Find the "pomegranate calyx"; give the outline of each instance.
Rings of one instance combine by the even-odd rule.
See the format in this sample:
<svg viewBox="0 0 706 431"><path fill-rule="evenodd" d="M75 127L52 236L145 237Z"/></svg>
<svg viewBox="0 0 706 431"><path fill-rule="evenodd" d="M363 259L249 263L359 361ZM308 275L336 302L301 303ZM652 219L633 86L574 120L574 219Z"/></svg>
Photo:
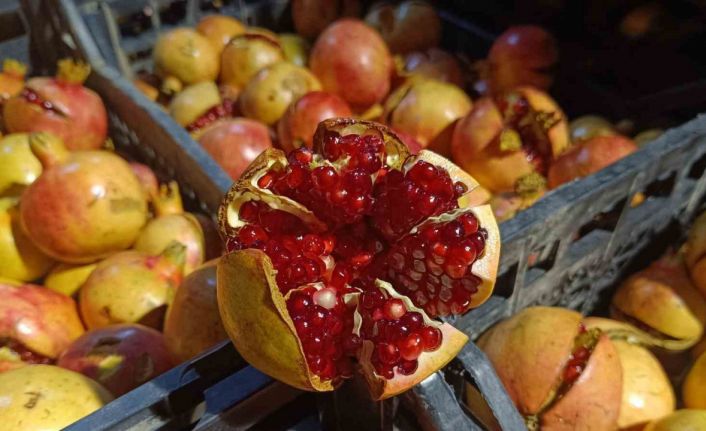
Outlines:
<svg viewBox="0 0 706 431"><path fill-rule="evenodd" d="M60 82L76 85L82 85L90 74L91 72L91 68L89 64L82 61L66 58L59 61L57 65L58 69L57 78Z"/></svg>
<svg viewBox="0 0 706 431"><path fill-rule="evenodd" d="M27 70L27 66L23 63L15 59L8 58L3 61L3 65L2 69L3 73L7 73L9 75L19 78L23 78L26 74Z"/></svg>
<svg viewBox="0 0 706 431"><path fill-rule="evenodd" d="M500 151L505 152L516 152L522 150L522 141L519 133L515 130L510 128L505 128L501 133L499 139L499 145Z"/></svg>
<svg viewBox="0 0 706 431"><path fill-rule="evenodd" d="M33 154L38 158L44 169L61 164L69 158L70 152L59 138L52 134L45 132L36 132L30 134L29 139L30 148Z"/></svg>
<svg viewBox="0 0 706 431"><path fill-rule="evenodd" d="M156 193L152 193L151 202L156 216L159 217L174 214L183 214L184 210L178 184L175 180L168 183L159 185L159 189Z"/></svg>

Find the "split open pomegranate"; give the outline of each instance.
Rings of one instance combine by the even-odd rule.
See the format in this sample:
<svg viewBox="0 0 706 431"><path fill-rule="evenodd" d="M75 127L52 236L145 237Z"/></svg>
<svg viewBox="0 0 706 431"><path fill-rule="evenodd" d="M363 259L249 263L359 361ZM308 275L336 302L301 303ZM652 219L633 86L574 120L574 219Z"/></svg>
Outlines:
<svg viewBox="0 0 706 431"><path fill-rule="evenodd" d="M224 325L242 356L257 368L289 384L306 390L331 390L359 369L366 376L373 398L385 398L404 391L450 361L468 340L466 336L449 325L431 319L439 316L462 313L486 300L493 288L499 258L499 232L489 207L459 207L459 199L478 184L446 159L424 150L414 157L394 134L380 124L346 119L333 119L322 122L315 133L313 150L303 146L287 155L278 150L266 150L245 172L228 193L218 215L229 253L221 260L218 270L218 298Z"/></svg>

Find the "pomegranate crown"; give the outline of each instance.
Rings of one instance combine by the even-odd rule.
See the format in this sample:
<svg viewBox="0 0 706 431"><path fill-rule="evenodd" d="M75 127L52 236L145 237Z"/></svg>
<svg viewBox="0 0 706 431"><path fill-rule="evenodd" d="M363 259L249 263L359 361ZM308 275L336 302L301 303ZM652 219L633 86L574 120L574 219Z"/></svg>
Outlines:
<svg viewBox="0 0 706 431"><path fill-rule="evenodd" d="M151 196L152 203L155 213L159 216L174 214L182 214L184 211L178 184L176 181L172 181L167 184L161 184L158 191Z"/></svg>
<svg viewBox="0 0 706 431"><path fill-rule="evenodd" d="M63 82L73 84L83 84L89 75L91 71L90 65L82 61L65 58L59 61L57 65L58 69L57 78Z"/></svg>
<svg viewBox="0 0 706 431"><path fill-rule="evenodd" d="M8 58L3 61L3 72L17 77L23 78L26 74L27 70L27 66L23 63L15 59Z"/></svg>

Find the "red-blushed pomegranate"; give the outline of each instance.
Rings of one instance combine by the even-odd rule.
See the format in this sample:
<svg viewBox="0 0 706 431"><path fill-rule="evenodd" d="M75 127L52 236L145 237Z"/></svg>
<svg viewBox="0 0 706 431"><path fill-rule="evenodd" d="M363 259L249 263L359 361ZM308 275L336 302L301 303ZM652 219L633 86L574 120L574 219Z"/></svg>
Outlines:
<svg viewBox="0 0 706 431"><path fill-rule="evenodd" d="M309 39L314 39L327 27L336 20L343 17L357 17L360 11L360 4L359 0L346 0L340 1L318 0L292 0L292 17L296 31L302 36Z"/></svg>
<svg viewBox="0 0 706 431"><path fill-rule="evenodd" d="M164 327L165 340L170 351L179 362L189 360L222 341L228 338L220 318L216 294L216 267L219 260L212 260L203 265L184 278L177 290L174 298L167 311Z"/></svg>
<svg viewBox="0 0 706 431"><path fill-rule="evenodd" d="M138 324L121 324L90 330L74 341L57 359L57 366L80 373L98 382L112 393L116 397L126 393L168 370L176 364L167 348L163 335L154 329Z"/></svg>
<svg viewBox="0 0 706 431"><path fill-rule="evenodd" d="M244 118L234 118L234 119L218 121L199 133L197 139L202 146L234 181L240 176L251 162L262 152L272 147L272 143L269 131L266 126L257 121Z"/></svg>
<svg viewBox="0 0 706 431"><path fill-rule="evenodd" d="M432 48L428 50L412 52L405 56L404 61L403 69L397 72L402 75L420 75L426 78L433 79L449 83L461 87L464 85L464 78L462 70L458 60L450 53L438 48Z"/></svg>
<svg viewBox="0 0 706 431"><path fill-rule="evenodd" d="M545 92L529 87L519 87L494 98L484 97L476 101L470 113L458 121L453 134L451 151L455 162L474 177L484 187L493 193L514 191L522 177L534 174L546 176L551 163L569 146L568 127L565 115L557 105Z"/></svg>
<svg viewBox="0 0 706 431"><path fill-rule="evenodd" d="M9 98L18 95L24 87L25 83L25 76L27 68L24 64L16 60L10 58L3 60L3 65L2 72L0 72L0 105Z"/></svg>
<svg viewBox="0 0 706 431"><path fill-rule="evenodd" d="M423 1L409 0L396 5L385 3L378 3L371 8L365 18L366 23L377 30L385 41L392 52L396 54L404 54L414 51L424 50L438 46L441 39L441 20L433 6Z"/></svg>
<svg viewBox="0 0 706 431"><path fill-rule="evenodd" d="M97 94L83 85L90 72L90 67L84 63L78 63L71 60L61 60L58 65L58 74L55 78L39 77L29 79L21 93L7 100L3 107L3 116L6 129L11 133L22 132L49 132L60 138L70 150L87 150L98 149L103 146L107 136L108 119L105 105Z"/></svg>
<svg viewBox="0 0 706 431"><path fill-rule="evenodd" d="M252 78L261 70L271 65L285 60L283 51L275 33L251 28L243 34L232 39L224 49L221 58L221 68L219 82L241 91Z"/></svg>
<svg viewBox="0 0 706 431"><path fill-rule="evenodd" d="M153 56L155 72L163 78L163 91L169 92L170 88L179 91L181 86L194 84L205 81L213 81L217 78L219 71L219 52L208 38L193 29L187 28L176 28L160 35L154 47Z"/></svg>
<svg viewBox="0 0 706 431"><path fill-rule="evenodd" d="M0 347L17 355L22 362L46 364L53 362L62 351L67 348L70 343L83 334L84 330L74 300L66 296L40 286L29 284L16 286L5 283L0 283Z"/></svg>
<svg viewBox="0 0 706 431"><path fill-rule="evenodd" d="M392 128L393 131L409 150L410 154L414 155L419 153L423 148L422 144L413 136L405 132L397 130Z"/></svg>
<svg viewBox="0 0 706 431"><path fill-rule="evenodd" d="M46 254L61 262L72 263L89 263L131 246L147 220L147 198L140 183L127 162L112 152L98 150L69 152L58 140L47 134L35 133L30 136L30 148L43 165L44 171L24 192L20 204L20 218L24 230L36 246Z"/></svg>
<svg viewBox="0 0 706 431"><path fill-rule="evenodd" d="M616 136L601 136L595 137L574 146L554 160L549 168L547 177L549 188L555 188L574 179L590 175L604 168L637 151L638 147L633 141L626 137Z"/></svg>
<svg viewBox="0 0 706 431"><path fill-rule="evenodd" d="M286 156L276 149L262 154L232 187L218 214L229 254L222 258L218 268L218 300L224 327L244 358L259 369L289 384L306 390L331 390L358 369L365 374L374 398L385 398L404 391L450 360L465 343L466 337L448 325L430 320L420 303L435 316L463 312L485 301L492 290L498 262L498 230L488 207L459 207L460 199L476 186L475 181L442 157L425 151L413 157L395 135L379 124L348 119L323 120L315 134L313 151L303 146ZM426 252L432 265L442 268L437 279L422 279L419 264L427 265ZM405 215L391 226L390 218L399 216L399 208L406 208ZM431 248L445 257L441 259L432 258ZM406 298L401 293L419 293Z"/></svg>
<svg viewBox="0 0 706 431"><path fill-rule="evenodd" d="M310 68L320 81L325 91L340 95L355 111L363 111L383 100L390 90L390 82L393 71L393 61L385 43L377 32L359 20L351 19L342 19L329 26L318 38L312 50L310 60Z"/></svg>
<svg viewBox="0 0 706 431"><path fill-rule="evenodd" d="M616 349L608 337L597 328L586 329L579 313L567 309L544 307L530 307L496 325L480 338L478 344L493 365L508 394L524 417L529 429L583 430L600 430L617 429L622 389L622 368Z"/></svg>
<svg viewBox="0 0 706 431"><path fill-rule="evenodd" d="M155 173L150 167L144 164L136 162L129 162L130 167L142 186L146 196L150 197L157 195L159 188L159 184Z"/></svg>
<svg viewBox="0 0 706 431"><path fill-rule="evenodd" d="M246 27L238 20L232 17L224 15L210 15L202 18L196 26L196 30L210 41L219 56L225 47L230 41L234 37L238 36L245 33Z"/></svg>
<svg viewBox="0 0 706 431"><path fill-rule="evenodd" d="M411 135L422 144L423 148L428 148L442 155L449 155L455 122L468 114L472 107L471 99L457 86L440 81L422 78L412 78L396 89L385 101L382 120L396 130L402 131Z"/></svg>
<svg viewBox="0 0 706 431"><path fill-rule="evenodd" d="M344 100L334 94L321 91L313 91L306 94L290 105L285 113L278 123L277 128L280 147L287 153L303 146L313 149L313 137L319 122L331 118L351 117L352 113L350 108Z"/></svg>
<svg viewBox="0 0 706 431"><path fill-rule="evenodd" d="M553 72L559 57L556 42L552 35L540 27L529 25L511 27L498 37L493 44L488 55L489 71L489 82L492 92L499 94L519 86L531 86L545 90L549 88L553 81Z"/></svg>
<svg viewBox="0 0 706 431"><path fill-rule="evenodd" d="M143 252L127 251L115 254L99 263L79 290L79 304L82 318L89 330L121 323L139 323L155 328L161 328L167 305L171 302L175 291L182 278L186 247L178 242L174 242L158 255L149 255Z"/></svg>
<svg viewBox="0 0 706 431"><path fill-rule="evenodd" d="M570 138L573 143L578 143L599 136L610 136L617 135L618 133L613 124L603 117L592 115L585 115L574 119L569 123L570 133Z"/></svg>

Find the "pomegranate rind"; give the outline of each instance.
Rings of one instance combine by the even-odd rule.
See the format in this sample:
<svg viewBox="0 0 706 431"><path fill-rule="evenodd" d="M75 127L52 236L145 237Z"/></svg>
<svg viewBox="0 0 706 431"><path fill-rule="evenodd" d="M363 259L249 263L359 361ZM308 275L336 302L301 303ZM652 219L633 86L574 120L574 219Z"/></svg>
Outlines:
<svg viewBox="0 0 706 431"><path fill-rule="evenodd" d="M706 431L706 410L690 409L683 409L677 411L670 415L648 424L644 429L644 431L670 431L679 430L702 431Z"/></svg>
<svg viewBox="0 0 706 431"><path fill-rule="evenodd" d="M545 92L530 86L523 86L512 90L522 94L534 111L553 113L560 116L560 121L548 131L547 136L551 145L554 158L563 152L570 146L569 127L566 115L556 102Z"/></svg>
<svg viewBox="0 0 706 431"><path fill-rule="evenodd" d="M617 341L623 341L648 348L658 347L667 350L679 351L686 350L694 344L693 340L664 339L656 337L628 323L607 318L595 317L588 317L584 319L584 325L588 328L598 328L612 340Z"/></svg>
<svg viewBox="0 0 706 431"><path fill-rule="evenodd" d="M217 295L221 319L228 335L242 357L254 367L266 374L291 386L308 391L330 391L334 389L332 381L323 380L309 371L302 346L296 334L294 324L287 311L285 299L280 292L276 280L276 272L268 256L262 251L255 249L245 249L228 254L221 258L217 270Z"/></svg>

